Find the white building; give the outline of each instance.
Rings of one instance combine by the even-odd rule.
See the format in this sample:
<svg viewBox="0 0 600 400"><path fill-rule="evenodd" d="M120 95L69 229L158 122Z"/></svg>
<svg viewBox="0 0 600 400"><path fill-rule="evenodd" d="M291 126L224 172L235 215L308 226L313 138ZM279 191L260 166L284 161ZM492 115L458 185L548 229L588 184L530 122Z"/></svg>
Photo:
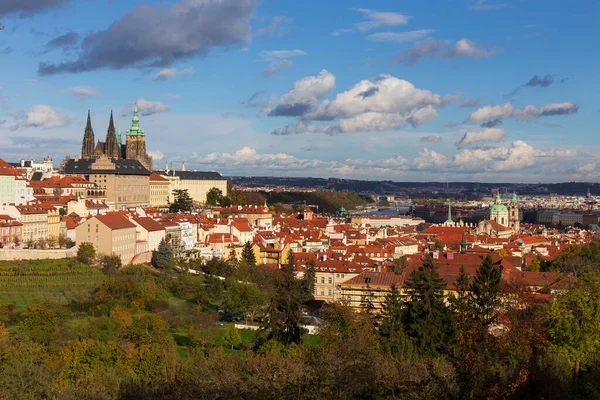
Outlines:
<svg viewBox="0 0 600 400"><path fill-rule="evenodd" d="M142 217L138 218L133 218L132 221L136 226L136 241L146 241L148 244L147 251L153 251L157 250L160 243L163 238L165 238L165 230L163 226L151 218L149 217Z"/></svg>
<svg viewBox="0 0 600 400"><path fill-rule="evenodd" d="M29 186L27 180L18 171L18 170L0 158L0 204L24 204L34 199L33 194L33 189Z"/></svg>

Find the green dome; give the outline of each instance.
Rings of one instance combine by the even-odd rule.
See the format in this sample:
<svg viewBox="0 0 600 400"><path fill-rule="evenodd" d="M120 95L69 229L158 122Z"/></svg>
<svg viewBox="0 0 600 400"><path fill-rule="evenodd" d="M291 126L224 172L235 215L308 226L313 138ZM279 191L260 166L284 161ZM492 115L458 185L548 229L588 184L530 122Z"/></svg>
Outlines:
<svg viewBox="0 0 600 400"><path fill-rule="evenodd" d="M508 213L508 210L506 206L502 204L493 204L490 208L490 212L493 213Z"/></svg>
<svg viewBox="0 0 600 400"><path fill-rule="evenodd" d="M342 205L339 210L339 213L342 214L346 213L347 211L344 207L343 205Z"/></svg>

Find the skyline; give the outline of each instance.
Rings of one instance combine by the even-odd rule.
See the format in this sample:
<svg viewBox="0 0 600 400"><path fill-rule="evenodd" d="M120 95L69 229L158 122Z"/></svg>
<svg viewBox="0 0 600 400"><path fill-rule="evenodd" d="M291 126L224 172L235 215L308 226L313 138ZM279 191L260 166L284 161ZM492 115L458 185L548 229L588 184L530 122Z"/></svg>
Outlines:
<svg viewBox="0 0 600 400"><path fill-rule="evenodd" d="M0 75L0 157L11 161L26 157L52 156L57 161L79 154L89 108L96 137L105 136L111 109L124 132L131 124L131 109L137 101L155 168L183 163L190 169L216 170L226 175L309 176L404 181L551 182L574 180L599 181L597 122L600 111L598 70L600 58L594 39L600 33L593 23L600 5L592 1L572 1L566 14L563 1L437 1L432 5L371 1L293 3L289 1L184 0L155 3L22 0L0 4L3 30L0 34L0 55L5 73Z"/></svg>

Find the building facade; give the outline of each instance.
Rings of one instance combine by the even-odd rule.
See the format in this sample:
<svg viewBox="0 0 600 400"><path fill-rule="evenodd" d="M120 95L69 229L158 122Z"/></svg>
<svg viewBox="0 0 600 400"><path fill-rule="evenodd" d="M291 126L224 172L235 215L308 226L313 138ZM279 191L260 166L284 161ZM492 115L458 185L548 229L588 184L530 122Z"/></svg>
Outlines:
<svg viewBox="0 0 600 400"><path fill-rule="evenodd" d="M227 188L227 181L222 175L217 172L191 171L186 171L183 167L181 171L174 171L168 170L162 171L162 176L169 180L170 184L169 202L174 202L173 190L187 190L194 201L203 204L206 202L206 194L213 188L217 188L221 190L224 196L228 195Z"/></svg>
<svg viewBox="0 0 600 400"><path fill-rule="evenodd" d="M88 219L76 227L76 242L78 246L86 242L92 243L96 250L97 254L115 255L119 256L123 264L129 263L135 255L136 247L136 225L121 214L113 213L95 216Z"/></svg>
<svg viewBox="0 0 600 400"><path fill-rule="evenodd" d="M109 159L107 156L103 155L96 159L70 159L65 162L63 173L66 175L76 175L84 177L88 181L94 183L105 191L107 205L113 209L119 209L123 207L150 206L150 190L149 177L151 172L142 165L138 160L118 159Z"/></svg>
<svg viewBox="0 0 600 400"><path fill-rule="evenodd" d="M171 185L170 181L161 175L156 173L152 173L149 178L150 192L150 205L153 207L163 207L168 206L171 195Z"/></svg>

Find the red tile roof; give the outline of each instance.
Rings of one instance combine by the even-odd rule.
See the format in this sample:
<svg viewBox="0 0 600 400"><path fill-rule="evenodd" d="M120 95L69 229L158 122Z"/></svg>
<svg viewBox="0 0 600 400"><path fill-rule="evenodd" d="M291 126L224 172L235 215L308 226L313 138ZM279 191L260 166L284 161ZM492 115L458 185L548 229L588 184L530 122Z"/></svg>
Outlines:
<svg viewBox="0 0 600 400"><path fill-rule="evenodd" d="M139 225L146 230L150 232L159 231L163 231L164 227L159 223L153 219L149 217L142 217L138 218L134 218L133 220Z"/></svg>
<svg viewBox="0 0 600 400"><path fill-rule="evenodd" d="M95 218L109 228L113 230L123 229L130 228L135 228L136 225L127 218L121 214L115 213L108 213L104 215L98 215L93 218Z"/></svg>

